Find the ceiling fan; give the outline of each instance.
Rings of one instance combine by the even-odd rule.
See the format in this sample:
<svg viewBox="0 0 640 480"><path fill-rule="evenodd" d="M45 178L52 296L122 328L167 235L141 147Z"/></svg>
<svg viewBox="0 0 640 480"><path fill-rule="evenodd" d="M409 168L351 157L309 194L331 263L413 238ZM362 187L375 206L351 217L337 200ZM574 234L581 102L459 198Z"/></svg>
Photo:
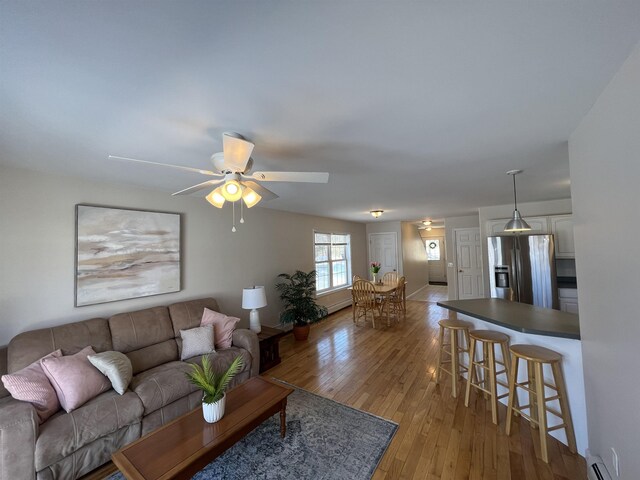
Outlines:
<svg viewBox="0 0 640 480"><path fill-rule="evenodd" d="M205 197L207 201L217 208L222 208L227 201L233 204L238 201L250 208L254 206L262 200L268 201L279 197L275 193L264 187L258 182L291 182L328 183L329 174L321 172L287 172L269 171L251 172L253 165L252 152L255 145L236 132L224 132L223 137L223 151L212 155L211 160L215 171L117 156L109 155L109 159L126 161L173 168L202 174L214 178L173 193L172 195L181 195L190 194L205 189L217 186Z"/></svg>

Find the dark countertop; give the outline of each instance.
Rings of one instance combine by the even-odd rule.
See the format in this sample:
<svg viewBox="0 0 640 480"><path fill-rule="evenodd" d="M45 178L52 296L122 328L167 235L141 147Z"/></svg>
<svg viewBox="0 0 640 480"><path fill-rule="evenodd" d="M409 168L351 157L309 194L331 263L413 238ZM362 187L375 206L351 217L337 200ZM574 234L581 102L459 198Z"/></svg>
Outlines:
<svg viewBox="0 0 640 480"><path fill-rule="evenodd" d="M579 316L555 310L538 307L527 304L492 298L484 299L456 300L437 302L438 306L451 310L519 332L533 334L580 340Z"/></svg>

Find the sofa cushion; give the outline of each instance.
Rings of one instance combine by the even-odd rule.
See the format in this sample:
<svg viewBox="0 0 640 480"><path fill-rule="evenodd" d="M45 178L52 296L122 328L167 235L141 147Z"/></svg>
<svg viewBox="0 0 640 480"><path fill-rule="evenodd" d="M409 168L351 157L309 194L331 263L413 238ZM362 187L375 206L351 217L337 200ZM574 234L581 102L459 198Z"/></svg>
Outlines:
<svg viewBox="0 0 640 480"><path fill-rule="evenodd" d="M35 470L39 471L63 459L82 447L100 438L115 432L125 426L140 423L143 412L143 407L139 397L131 391L119 396L114 390L109 390L88 402L79 408L69 413L61 412L52 417L40 427L39 437L36 442L35 461Z"/></svg>
<svg viewBox="0 0 640 480"><path fill-rule="evenodd" d="M71 412L98 395L110 389L111 385L107 378L90 363L87 357L96 353L90 346L73 355L58 357L44 357L41 362L42 369L54 388L63 409L67 412Z"/></svg>
<svg viewBox="0 0 640 480"><path fill-rule="evenodd" d="M106 319L95 318L90 320L72 323L55 327L29 331L19 334L10 341L7 354L8 372L12 373L27 366L51 352L61 348L63 355L72 355L90 345L97 352L112 350L111 335L108 324Z"/></svg>
<svg viewBox="0 0 640 480"><path fill-rule="evenodd" d="M232 336L237 324L240 322L240 318L228 316L205 308L200 325L212 325L214 328L215 348L220 349L224 349L232 347Z"/></svg>
<svg viewBox="0 0 640 480"><path fill-rule="evenodd" d="M243 366L239 373L250 371L251 368L252 358L249 352L241 348L234 347L222 350L217 350L216 352L209 354L210 361L214 371L218 374L221 374L225 372L237 356L241 356L243 360ZM198 365L202 365L202 356L197 356L185 361L188 363L197 363Z"/></svg>
<svg viewBox="0 0 640 480"><path fill-rule="evenodd" d="M109 351L87 356L88 359L94 367L98 369L103 375L107 376L114 390L121 395L126 391L133 375L131 362L125 354L115 351Z"/></svg>
<svg viewBox="0 0 640 480"><path fill-rule="evenodd" d="M216 300L212 298L204 298L195 300L176 303L168 307L174 331L174 337L179 337L179 331L197 327L201 325L201 321L205 307L214 311L220 311Z"/></svg>
<svg viewBox="0 0 640 480"><path fill-rule="evenodd" d="M125 353L131 361L134 375L138 373L163 364L169 362L178 360L178 349L173 328L167 307L156 307L112 316L108 322L112 337L113 349Z"/></svg>
<svg viewBox="0 0 640 480"><path fill-rule="evenodd" d="M135 376L131 382L130 387L140 398L144 407L144 416L179 399L197 390L197 388L188 382L186 375L190 368L188 363L178 361L174 361L153 368L145 371Z"/></svg>
<svg viewBox="0 0 640 480"><path fill-rule="evenodd" d="M35 408L39 419L39 423L42 423L60 409L60 404L55 390L42 368L41 361L47 358L62 357L62 350L57 350L26 367L12 374L3 375L1 380L14 399L31 403Z"/></svg>
<svg viewBox="0 0 640 480"><path fill-rule="evenodd" d="M198 355L200 355L215 352L214 343L214 325L205 325L207 326L198 327L186 330L181 330L180 334L182 341L181 361Z"/></svg>

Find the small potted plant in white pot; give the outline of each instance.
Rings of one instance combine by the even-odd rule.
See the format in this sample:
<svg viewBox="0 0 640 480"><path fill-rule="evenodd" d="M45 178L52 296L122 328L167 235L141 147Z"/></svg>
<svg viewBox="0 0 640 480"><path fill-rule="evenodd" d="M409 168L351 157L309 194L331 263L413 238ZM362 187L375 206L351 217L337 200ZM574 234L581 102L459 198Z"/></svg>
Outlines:
<svg viewBox="0 0 640 480"><path fill-rule="evenodd" d="M310 329L310 324L316 322L328 315L326 307L318 305L315 300L316 271L305 272L298 270L292 275L282 273L278 277L284 279L276 287L284 304L284 309L279 316L282 324L293 324L293 332L296 340L307 340Z"/></svg>
<svg viewBox="0 0 640 480"><path fill-rule="evenodd" d="M227 371L220 375L216 374L213 369L208 354L202 357L202 366L193 363L191 371L186 374L189 381L203 392L202 406L204 419L210 423L214 423L218 421L223 417L225 409L226 390L230 382L237 373L239 373L243 366L243 361L241 355L235 358L227 370Z"/></svg>

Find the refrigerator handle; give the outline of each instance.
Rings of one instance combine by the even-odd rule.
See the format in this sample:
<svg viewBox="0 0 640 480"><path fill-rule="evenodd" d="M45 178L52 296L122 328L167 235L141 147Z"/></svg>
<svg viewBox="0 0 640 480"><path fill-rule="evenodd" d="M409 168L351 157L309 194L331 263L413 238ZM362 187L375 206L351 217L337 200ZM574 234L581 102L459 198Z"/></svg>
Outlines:
<svg viewBox="0 0 640 480"><path fill-rule="evenodd" d="M514 260L515 265L516 293L517 301L520 302L521 300L521 282L522 262L520 244L520 239L517 235L514 238L514 253L515 251Z"/></svg>

